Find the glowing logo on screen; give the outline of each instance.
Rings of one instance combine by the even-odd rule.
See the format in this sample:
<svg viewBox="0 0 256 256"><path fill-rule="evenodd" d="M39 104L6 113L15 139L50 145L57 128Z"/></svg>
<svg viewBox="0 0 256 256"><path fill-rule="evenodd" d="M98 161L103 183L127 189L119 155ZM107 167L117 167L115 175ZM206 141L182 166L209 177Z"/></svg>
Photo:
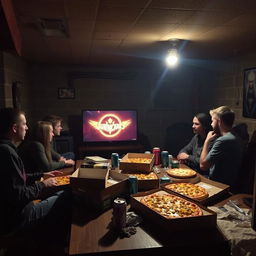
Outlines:
<svg viewBox="0 0 256 256"><path fill-rule="evenodd" d="M103 136L108 137L114 137L116 136L123 130L131 124L131 120L121 121L121 120L117 115L113 114L107 114L103 116L102 116L100 120L97 122L98 121L89 120L89 124L99 131Z"/></svg>

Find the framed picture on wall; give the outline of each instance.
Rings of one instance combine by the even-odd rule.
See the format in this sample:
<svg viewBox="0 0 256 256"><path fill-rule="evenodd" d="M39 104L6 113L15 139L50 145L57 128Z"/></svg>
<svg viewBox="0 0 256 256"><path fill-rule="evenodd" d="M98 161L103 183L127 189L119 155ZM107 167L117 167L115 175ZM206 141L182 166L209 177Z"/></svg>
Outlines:
<svg viewBox="0 0 256 256"><path fill-rule="evenodd" d="M61 99L74 99L75 97L75 89L73 88L58 88L58 98Z"/></svg>
<svg viewBox="0 0 256 256"><path fill-rule="evenodd" d="M243 116L245 117L252 118L256 118L256 67L252 68L246 69L244 71L243 92Z"/></svg>

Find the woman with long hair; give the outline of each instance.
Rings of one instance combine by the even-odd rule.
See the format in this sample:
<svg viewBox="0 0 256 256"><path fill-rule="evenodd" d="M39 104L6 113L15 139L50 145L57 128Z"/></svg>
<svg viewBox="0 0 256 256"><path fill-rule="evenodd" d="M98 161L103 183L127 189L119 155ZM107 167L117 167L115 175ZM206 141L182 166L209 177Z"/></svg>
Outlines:
<svg viewBox="0 0 256 256"><path fill-rule="evenodd" d="M211 123L211 118L209 114L202 113L198 113L193 117L192 126L193 131L195 135L189 143L188 145L181 149L177 157L177 158L180 162L184 163L190 167L191 168L199 172L201 172L199 163L203 145L206 137L209 131L212 130ZM203 174L207 174L205 172L205 170Z"/></svg>
<svg viewBox="0 0 256 256"><path fill-rule="evenodd" d="M51 142L54 137L52 124L50 122L42 121L38 121L34 127L34 131L32 135L31 142L25 143L19 147L19 154L23 161L27 172L46 172L48 171L62 168L66 166L72 165L73 160L67 160L62 158L57 160L55 156L52 152L51 147Z"/></svg>

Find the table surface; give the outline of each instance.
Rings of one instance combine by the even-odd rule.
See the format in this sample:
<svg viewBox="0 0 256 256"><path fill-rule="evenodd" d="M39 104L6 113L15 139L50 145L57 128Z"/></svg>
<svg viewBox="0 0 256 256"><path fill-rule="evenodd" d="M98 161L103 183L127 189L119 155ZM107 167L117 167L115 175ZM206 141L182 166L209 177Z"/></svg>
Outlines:
<svg viewBox="0 0 256 256"><path fill-rule="evenodd" d="M207 255L215 255L221 251L225 255L229 255L229 247L226 240L220 231L216 228L208 230L199 229L197 230L182 232L168 232L160 230L156 223L151 223L145 220L137 228L137 233L128 238L120 238L116 232L111 230L108 228L112 215L112 209L99 214L93 212L84 205L79 204L75 204L73 210L73 218L71 228L69 255L76 255L80 254L85 255L120 255L143 255L147 252L147 256L156 254L165 255L171 251L181 254L190 253L192 252L202 254L207 250ZM77 162L77 167L81 164L81 160Z"/></svg>

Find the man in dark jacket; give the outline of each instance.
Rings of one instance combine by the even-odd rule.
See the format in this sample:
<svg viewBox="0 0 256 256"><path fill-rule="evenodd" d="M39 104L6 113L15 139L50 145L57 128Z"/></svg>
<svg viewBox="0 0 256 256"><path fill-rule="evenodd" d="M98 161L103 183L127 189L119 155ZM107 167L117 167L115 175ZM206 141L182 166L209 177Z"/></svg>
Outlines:
<svg viewBox="0 0 256 256"><path fill-rule="evenodd" d="M0 127L0 158L1 168L0 172L1 176L0 183L0 202L1 206L0 217L0 234L9 234L24 228L30 227L43 222L46 218L48 223L54 224L58 225L62 219L61 211L68 211L71 207L71 195L66 191L60 191L45 199L40 201L39 203L34 204L32 200L40 199L43 190L57 185L54 176L62 173L58 171L54 171L42 174L26 174L22 161L17 154L16 149L16 144L23 140L28 129L26 122L25 114L23 112L10 108L0 109L0 118L1 122ZM44 180L36 183L32 182L35 178L35 176L44 178Z"/></svg>

